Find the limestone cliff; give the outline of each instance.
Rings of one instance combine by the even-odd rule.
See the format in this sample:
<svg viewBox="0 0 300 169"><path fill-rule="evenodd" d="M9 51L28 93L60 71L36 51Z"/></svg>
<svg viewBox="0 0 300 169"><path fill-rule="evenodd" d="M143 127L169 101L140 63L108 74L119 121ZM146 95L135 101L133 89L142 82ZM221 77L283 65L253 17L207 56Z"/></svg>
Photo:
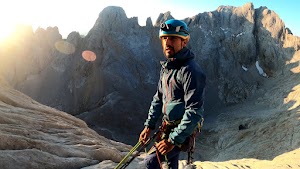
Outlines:
<svg viewBox="0 0 300 169"><path fill-rule="evenodd" d="M207 75L208 80L205 104L206 114L202 137L197 141L201 143L196 159L218 161L243 158L254 158L271 160L281 154L299 148L299 121L298 102L299 64L300 56L299 51L300 41L299 37L293 35L276 13L266 7L254 8L253 3L248 3L241 7L221 6L215 11L200 13L195 16L183 19L191 29L191 38L189 46L195 53L197 60ZM127 18L125 11L119 7L106 7L100 14L93 27L85 37L76 32L70 33L67 39L62 39L57 27L38 30L34 32L29 28L25 28L26 32L17 32L19 38L9 42L5 45L1 44L0 57L0 74L16 89L26 94L41 103L76 116L86 122L88 126L107 138L117 140L129 144L135 143L144 121L150 102L155 91L160 68L159 61L164 59L158 37L158 27L160 23L173 17L170 12L161 13L153 26L148 18L146 27L138 25L137 18ZM96 56L96 61L88 62L82 58L82 51L93 51ZM261 148L266 148L266 152L262 153ZM258 146L247 146L252 143Z"/></svg>

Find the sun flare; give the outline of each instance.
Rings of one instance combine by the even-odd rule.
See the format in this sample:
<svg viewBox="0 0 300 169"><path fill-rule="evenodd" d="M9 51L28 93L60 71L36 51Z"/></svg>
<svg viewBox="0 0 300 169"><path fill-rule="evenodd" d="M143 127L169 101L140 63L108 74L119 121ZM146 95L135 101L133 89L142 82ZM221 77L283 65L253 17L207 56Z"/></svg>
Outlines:
<svg viewBox="0 0 300 169"><path fill-rule="evenodd" d="M13 13L9 11L11 6L11 4L10 3L6 3L2 4L4 2L0 3L1 7L0 12L0 42L2 42L6 40L12 35L16 28L17 22L18 24L17 17L17 13Z"/></svg>
<svg viewBox="0 0 300 169"><path fill-rule="evenodd" d="M0 26L0 42L2 42L8 39L12 34L15 30L15 26L13 25L6 25L2 23Z"/></svg>
<svg viewBox="0 0 300 169"><path fill-rule="evenodd" d="M18 25L32 25L32 21L36 19L33 14L34 8L35 10L34 2L33 0L23 1L13 0L9 0L11 1L6 1L0 2L0 42L2 42L10 39L13 35L17 29Z"/></svg>

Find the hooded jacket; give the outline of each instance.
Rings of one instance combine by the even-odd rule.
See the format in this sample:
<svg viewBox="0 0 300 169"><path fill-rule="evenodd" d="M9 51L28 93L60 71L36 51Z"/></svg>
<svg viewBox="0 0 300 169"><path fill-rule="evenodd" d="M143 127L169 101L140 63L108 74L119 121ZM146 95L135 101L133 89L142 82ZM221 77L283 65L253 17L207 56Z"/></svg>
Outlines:
<svg viewBox="0 0 300 169"><path fill-rule="evenodd" d="M148 116L144 125L149 127L150 129L154 129L159 118L163 115L163 118L169 122L180 121L177 127L175 127L169 135L169 138L172 144L179 145L183 143L187 137L191 135L197 127L199 122L202 120L204 111L203 107L204 99L204 93L206 82L206 77L198 64L194 60L194 55L188 48L184 48L176 54L173 58L166 61L161 62L162 67L160 73L160 77L156 93L153 97L149 111Z"/></svg>

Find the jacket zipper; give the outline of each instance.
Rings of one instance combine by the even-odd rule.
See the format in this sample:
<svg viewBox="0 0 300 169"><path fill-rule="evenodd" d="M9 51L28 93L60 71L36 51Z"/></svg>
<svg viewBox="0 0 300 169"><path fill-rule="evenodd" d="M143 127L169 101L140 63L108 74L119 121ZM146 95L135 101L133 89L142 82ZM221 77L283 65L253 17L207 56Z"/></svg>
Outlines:
<svg viewBox="0 0 300 169"><path fill-rule="evenodd" d="M172 83L170 83L170 87L169 87L168 82L168 80L170 76L172 73L172 71L171 71L166 75L167 77L164 76L165 87L166 93L166 100L164 104L164 112L163 112L166 116L166 110L168 102L170 101L172 97L172 92L170 91L169 93L169 88L171 89L172 89Z"/></svg>

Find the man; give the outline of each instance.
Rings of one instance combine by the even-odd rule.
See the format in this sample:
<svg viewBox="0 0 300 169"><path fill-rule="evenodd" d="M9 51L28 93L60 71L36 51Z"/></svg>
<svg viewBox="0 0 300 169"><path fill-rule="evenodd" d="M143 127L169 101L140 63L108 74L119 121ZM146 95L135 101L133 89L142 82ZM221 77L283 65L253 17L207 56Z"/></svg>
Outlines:
<svg viewBox="0 0 300 169"><path fill-rule="evenodd" d="M145 159L146 167L149 169L153 169L160 168L162 162L167 161L169 167L173 169L178 169L178 164L179 154L186 141L192 134L203 119L203 107L204 93L206 77L197 63L193 60L194 54L186 47L189 41L190 36L188 28L186 24L179 20L171 19L161 24L159 35L162 45L163 52L167 60L161 63L162 66L156 94L154 96L149 110L148 117L144 123L145 127L141 133L139 138L144 144L149 137L152 130L154 130L157 122L160 118L162 116L164 126L173 126L164 132L164 136L159 136L159 140L155 143L156 153L149 154Z"/></svg>

